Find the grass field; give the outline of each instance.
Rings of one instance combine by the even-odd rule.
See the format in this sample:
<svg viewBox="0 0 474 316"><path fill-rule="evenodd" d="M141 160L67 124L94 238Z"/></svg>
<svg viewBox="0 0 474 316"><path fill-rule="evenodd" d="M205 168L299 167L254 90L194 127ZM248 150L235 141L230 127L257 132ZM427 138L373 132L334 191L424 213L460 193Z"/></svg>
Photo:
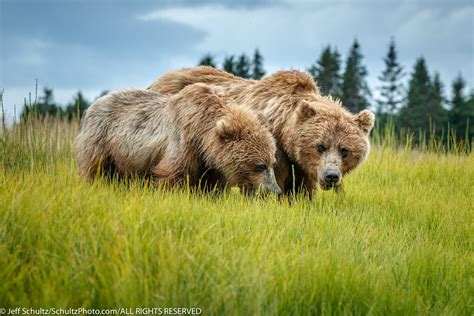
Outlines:
<svg viewBox="0 0 474 316"><path fill-rule="evenodd" d="M219 197L203 196L185 189L168 192L137 184L127 186L97 181L92 185L78 178L70 144L77 131L77 123L29 122L9 131L1 137L0 166L0 307L80 307L97 308L130 307L200 307L203 314L240 315L264 314L299 315L312 314L473 315L473 218L474 154L436 152L396 146L393 140L383 143L378 136L368 162L345 179L344 193L318 192L313 202L298 198L294 203L272 199L250 201L234 190Z"/></svg>

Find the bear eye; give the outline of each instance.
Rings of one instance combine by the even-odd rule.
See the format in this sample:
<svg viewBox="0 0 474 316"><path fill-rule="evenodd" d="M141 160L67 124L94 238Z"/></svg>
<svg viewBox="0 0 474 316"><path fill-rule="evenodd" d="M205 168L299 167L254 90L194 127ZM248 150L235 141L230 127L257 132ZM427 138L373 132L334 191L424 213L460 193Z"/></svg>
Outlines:
<svg viewBox="0 0 474 316"><path fill-rule="evenodd" d="M263 163L259 163L261 164L257 164L255 168L255 171L260 173L265 171L266 169L267 171L267 165Z"/></svg>
<svg viewBox="0 0 474 316"><path fill-rule="evenodd" d="M340 151L342 158L343 158L347 157L349 153L348 149L344 148L343 147Z"/></svg>
<svg viewBox="0 0 474 316"><path fill-rule="evenodd" d="M318 144L317 147L318 152L322 154L323 153L326 151L326 147L322 144Z"/></svg>

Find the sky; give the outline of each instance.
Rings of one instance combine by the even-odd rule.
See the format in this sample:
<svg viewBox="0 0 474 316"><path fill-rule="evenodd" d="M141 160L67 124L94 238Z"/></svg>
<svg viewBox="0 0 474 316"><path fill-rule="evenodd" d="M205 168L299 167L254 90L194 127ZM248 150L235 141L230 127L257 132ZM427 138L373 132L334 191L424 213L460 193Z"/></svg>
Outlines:
<svg viewBox="0 0 474 316"><path fill-rule="evenodd" d="M251 54L258 47L264 57L265 70L269 73L283 69L306 70L319 56L323 48L329 44L338 49L344 60L354 39L359 41L364 57L363 62L369 71L368 82L375 97L380 83L377 78L384 67L383 61L391 37L395 39L400 61L404 68L408 79L416 59L422 56L426 59L430 74L438 71L445 86L445 95L450 97L451 83L459 73L466 79L469 90L474 88L474 0L356 0L350 1L246 0L242 1L188 0L0 0L0 90L4 90L3 100L7 118L13 118L15 108L18 115L29 92L34 94L36 78L40 92L44 86L53 88L56 103L66 104L79 89L92 101L104 90L113 90L128 87L145 88L161 75L171 70L195 65L204 54L211 53L220 65L225 56L244 53Z"/></svg>

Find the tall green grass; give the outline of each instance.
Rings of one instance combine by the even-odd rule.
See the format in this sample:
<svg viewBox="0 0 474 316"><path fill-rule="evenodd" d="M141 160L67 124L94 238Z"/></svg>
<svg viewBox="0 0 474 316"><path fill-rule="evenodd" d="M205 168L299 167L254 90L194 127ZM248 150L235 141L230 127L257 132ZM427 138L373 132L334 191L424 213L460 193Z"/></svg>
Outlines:
<svg viewBox="0 0 474 316"><path fill-rule="evenodd" d="M79 123L47 119L26 121L8 129L1 135L0 166L0 307L86 307L93 308L130 307L201 307L204 314L264 314L300 315L315 314L473 315L473 217L474 157L461 148L446 150L433 141L415 149L410 141L400 143L390 129L375 132L373 138L374 148L367 162L346 178L344 193L318 192L312 202L300 197L291 203L273 198L250 200L233 190L220 196L207 196L184 189L165 191L138 182L127 185L97 181L91 184L78 178L71 146Z"/></svg>

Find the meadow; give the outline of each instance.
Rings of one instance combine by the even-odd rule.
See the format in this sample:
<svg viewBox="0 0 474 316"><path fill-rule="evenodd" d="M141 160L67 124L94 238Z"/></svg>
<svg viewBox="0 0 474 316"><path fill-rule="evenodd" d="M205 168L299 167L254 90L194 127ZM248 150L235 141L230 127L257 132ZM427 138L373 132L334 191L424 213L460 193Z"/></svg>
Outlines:
<svg viewBox="0 0 474 316"><path fill-rule="evenodd" d="M297 196L290 202L272 197L265 199L249 199L234 190L218 196L201 194L185 188L168 191L137 182L127 185L99 180L91 184L78 177L71 145L78 129L78 123L48 119L28 121L1 131L0 170L0 307L84 307L88 308L141 307L200 307L203 315L273 315L356 314L391 315L473 315L473 219L474 155L456 148L446 151L435 141L416 148L409 141L402 144L389 132L374 131L372 138L373 149L367 162L345 179L344 193L318 192L312 201Z"/></svg>

